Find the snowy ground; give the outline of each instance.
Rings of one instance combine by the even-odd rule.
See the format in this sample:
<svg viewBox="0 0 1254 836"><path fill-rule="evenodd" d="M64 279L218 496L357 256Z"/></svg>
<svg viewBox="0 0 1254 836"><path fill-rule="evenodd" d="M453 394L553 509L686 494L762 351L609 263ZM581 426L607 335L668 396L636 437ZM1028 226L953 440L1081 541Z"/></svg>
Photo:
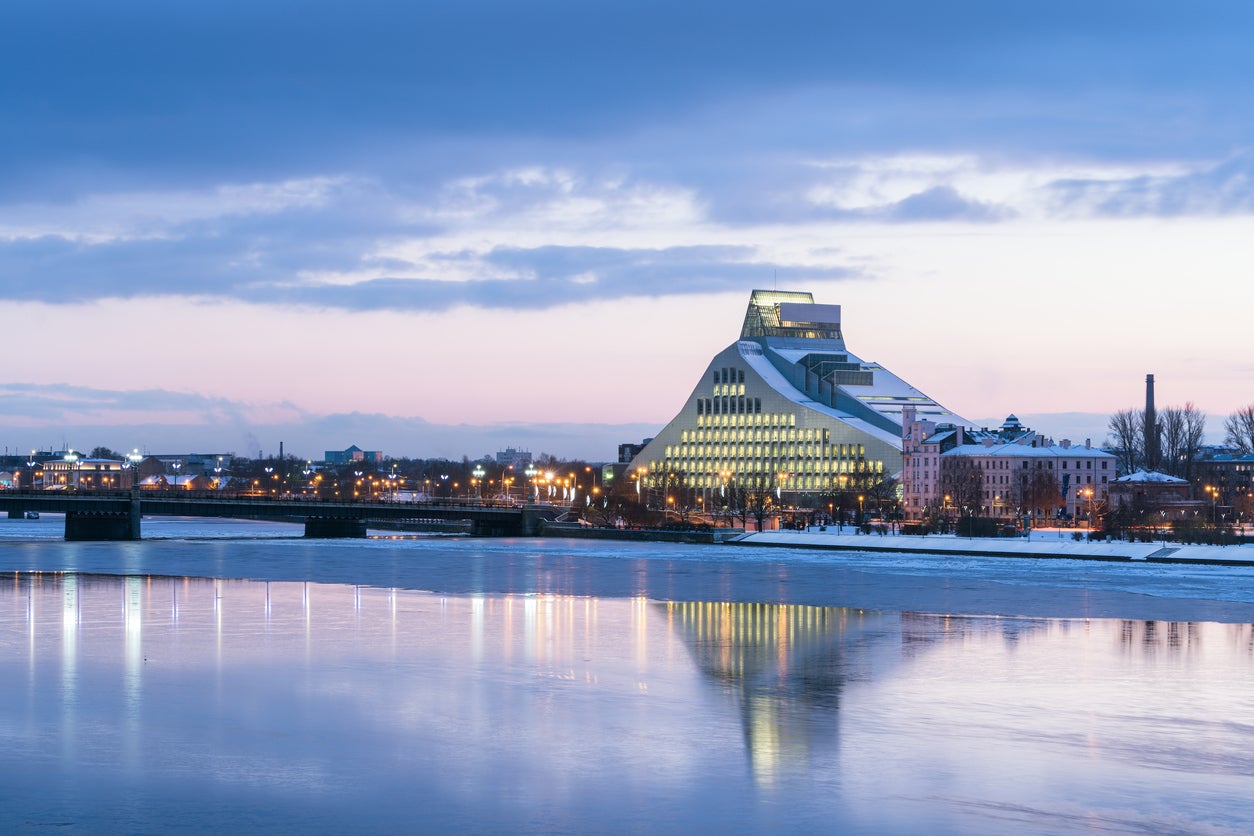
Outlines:
<svg viewBox="0 0 1254 836"><path fill-rule="evenodd" d="M816 526L804 531L773 531L747 534L735 542L741 544L843 550L909 552L940 554L1104 560L1254 565L1254 545L1211 546L1156 542L1148 543L1074 541L1072 529L1039 529L1032 531L1030 538L975 538L941 535L859 534L853 526L846 526L841 530L832 525L823 530Z"/></svg>

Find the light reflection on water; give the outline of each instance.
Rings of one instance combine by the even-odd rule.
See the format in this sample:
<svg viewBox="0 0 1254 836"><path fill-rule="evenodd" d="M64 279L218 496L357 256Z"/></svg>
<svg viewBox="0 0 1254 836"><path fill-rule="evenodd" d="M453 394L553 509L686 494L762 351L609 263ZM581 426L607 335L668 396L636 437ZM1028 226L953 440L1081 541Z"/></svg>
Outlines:
<svg viewBox="0 0 1254 836"><path fill-rule="evenodd" d="M544 595L444 596L406 590L306 583L19 573L0 592L0 766L6 776L2 829L152 832L169 829L667 831L701 829L890 832L1250 831L1254 820L1246 800L1254 789L1254 630L1249 625L954 617L791 605L679 602Z"/></svg>

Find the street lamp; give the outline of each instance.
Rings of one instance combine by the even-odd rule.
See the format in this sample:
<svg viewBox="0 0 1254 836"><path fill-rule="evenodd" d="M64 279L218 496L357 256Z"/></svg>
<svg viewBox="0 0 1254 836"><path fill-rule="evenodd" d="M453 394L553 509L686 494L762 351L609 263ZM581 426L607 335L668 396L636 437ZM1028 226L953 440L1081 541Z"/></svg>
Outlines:
<svg viewBox="0 0 1254 836"><path fill-rule="evenodd" d="M37 463L34 459L35 451L33 449L31 453L32 458L26 462L28 469L30 486L29 484L29 489L33 490L35 485L34 474L34 469Z"/></svg>
<svg viewBox="0 0 1254 836"><path fill-rule="evenodd" d="M78 486L79 472L78 468L79 456L71 450L65 454L64 459L67 463L71 472L71 488L77 490Z"/></svg>
<svg viewBox="0 0 1254 836"><path fill-rule="evenodd" d="M478 498L482 500L482 481L486 473L486 472L482 466L477 464L472 471L472 475L474 478L474 482L477 488Z"/></svg>
<svg viewBox="0 0 1254 836"><path fill-rule="evenodd" d="M126 456L131 467L133 475L132 480L132 487L135 492L138 492L140 488L140 479L139 466L143 457L135 447L132 452Z"/></svg>
<svg viewBox="0 0 1254 836"><path fill-rule="evenodd" d="M529 464L524 472L531 484L533 491L533 500L538 501L538 488L535 483L535 479L539 472L532 464Z"/></svg>

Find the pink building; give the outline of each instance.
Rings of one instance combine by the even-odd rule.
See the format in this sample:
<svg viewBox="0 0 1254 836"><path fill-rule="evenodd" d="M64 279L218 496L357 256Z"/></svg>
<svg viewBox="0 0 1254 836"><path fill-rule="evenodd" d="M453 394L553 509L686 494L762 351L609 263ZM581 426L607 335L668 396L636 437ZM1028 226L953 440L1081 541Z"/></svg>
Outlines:
<svg viewBox="0 0 1254 836"><path fill-rule="evenodd" d="M1011 414L998 430L966 428L917 419L912 407L903 408L903 468L901 480L904 518L917 520L964 511L981 515L1015 519L1030 515L1039 518L1093 519L1106 506L1109 486L1116 477L1115 455L1092 447L1088 440L1081 446L1065 440L1057 444L1025 427ZM946 461L953 465L960 456L978 474L976 486L968 485L967 494L957 499L946 485Z"/></svg>

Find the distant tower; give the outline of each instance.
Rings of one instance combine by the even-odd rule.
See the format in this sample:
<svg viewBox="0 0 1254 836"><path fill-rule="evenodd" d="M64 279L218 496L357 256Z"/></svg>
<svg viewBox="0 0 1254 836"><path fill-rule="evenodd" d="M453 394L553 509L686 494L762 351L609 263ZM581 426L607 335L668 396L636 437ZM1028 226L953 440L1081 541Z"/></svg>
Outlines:
<svg viewBox="0 0 1254 836"><path fill-rule="evenodd" d="M1156 417L1154 391L1154 374L1146 374L1146 400L1143 431L1144 437L1146 471L1154 471L1158 469L1160 462L1160 451L1159 430Z"/></svg>

